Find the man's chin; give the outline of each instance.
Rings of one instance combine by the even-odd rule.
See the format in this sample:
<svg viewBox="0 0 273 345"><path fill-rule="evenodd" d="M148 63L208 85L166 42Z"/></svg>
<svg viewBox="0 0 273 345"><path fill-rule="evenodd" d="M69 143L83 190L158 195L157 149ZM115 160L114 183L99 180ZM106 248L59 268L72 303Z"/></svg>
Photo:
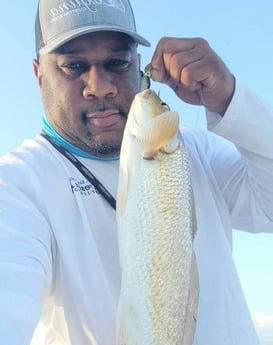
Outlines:
<svg viewBox="0 0 273 345"><path fill-rule="evenodd" d="M88 151L92 154L99 157L112 157L116 156L120 154L121 142L122 141L113 141L111 142L100 142L92 143L91 147L90 145Z"/></svg>

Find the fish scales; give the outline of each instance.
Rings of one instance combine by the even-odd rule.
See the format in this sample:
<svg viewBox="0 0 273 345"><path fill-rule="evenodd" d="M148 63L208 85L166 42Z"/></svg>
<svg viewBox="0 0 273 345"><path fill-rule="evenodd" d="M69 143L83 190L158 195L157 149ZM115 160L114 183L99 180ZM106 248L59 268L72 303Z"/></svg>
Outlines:
<svg viewBox="0 0 273 345"><path fill-rule="evenodd" d="M195 222L194 207L188 158L182 139L177 136L178 122L174 128L174 132L166 133L165 143L161 149L154 152L147 144L150 135L142 137L146 129L145 122L153 119L167 109L161 107L155 110L149 102L150 98L159 99L150 89L136 97L129 114L124 136L121 154L121 170L117 202L118 210L118 224L121 268L122 272L121 294L119 304L117 330L117 345L189 345L193 342L198 296L198 282L197 271L193 249L193 240L195 233ZM148 152L153 152L153 159L142 159ZM144 101L144 108L134 103ZM162 128L150 126L154 130L162 131ZM148 112L147 118L138 112Z"/></svg>

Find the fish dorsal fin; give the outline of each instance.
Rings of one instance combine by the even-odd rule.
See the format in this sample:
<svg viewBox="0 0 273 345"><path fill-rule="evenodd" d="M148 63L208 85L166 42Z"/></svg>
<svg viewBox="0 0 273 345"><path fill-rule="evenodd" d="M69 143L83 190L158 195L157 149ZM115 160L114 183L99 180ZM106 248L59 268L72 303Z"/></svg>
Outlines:
<svg viewBox="0 0 273 345"><path fill-rule="evenodd" d="M178 129L179 123L179 113L172 111L168 111L154 117L147 122L138 129L136 135L135 135L141 146L141 150L143 158L152 158L159 150L163 146L175 135Z"/></svg>

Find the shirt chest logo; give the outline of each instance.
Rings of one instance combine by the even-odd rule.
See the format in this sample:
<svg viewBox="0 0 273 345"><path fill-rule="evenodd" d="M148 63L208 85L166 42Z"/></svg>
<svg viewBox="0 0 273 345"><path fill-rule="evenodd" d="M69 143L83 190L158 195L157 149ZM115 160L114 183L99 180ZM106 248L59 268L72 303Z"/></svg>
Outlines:
<svg viewBox="0 0 273 345"><path fill-rule="evenodd" d="M70 177L69 180L71 189L73 194L78 194L86 196L88 195L95 194L99 194L97 190L89 181L85 179L77 180L73 177Z"/></svg>

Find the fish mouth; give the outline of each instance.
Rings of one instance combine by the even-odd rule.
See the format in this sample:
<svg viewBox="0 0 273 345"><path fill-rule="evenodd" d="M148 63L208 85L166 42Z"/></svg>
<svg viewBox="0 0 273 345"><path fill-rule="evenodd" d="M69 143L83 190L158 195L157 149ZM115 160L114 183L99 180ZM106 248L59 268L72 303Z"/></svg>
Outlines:
<svg viewBox="0 0 273 345"><path fill-rule="evenodd" d="M146 90L145 90L140 93L139 92L139 97L143 99L144 101L148 101L150 97L155 96L156 94L153 90L149 89L148 89Z"/></svg>
<svg viewBox="0 0 273 345"><path fill-rule="evenodd" d="M152 89L148 89L139 93L136 97L139 97L139 101L144 102L149 102L151 99L154 103L153 102L154 106L156 103L162 110L162 112L166 111L170 111L170 106L169 108L168 104L161 100L161 99L157 93L153 90Z"/></svg>

